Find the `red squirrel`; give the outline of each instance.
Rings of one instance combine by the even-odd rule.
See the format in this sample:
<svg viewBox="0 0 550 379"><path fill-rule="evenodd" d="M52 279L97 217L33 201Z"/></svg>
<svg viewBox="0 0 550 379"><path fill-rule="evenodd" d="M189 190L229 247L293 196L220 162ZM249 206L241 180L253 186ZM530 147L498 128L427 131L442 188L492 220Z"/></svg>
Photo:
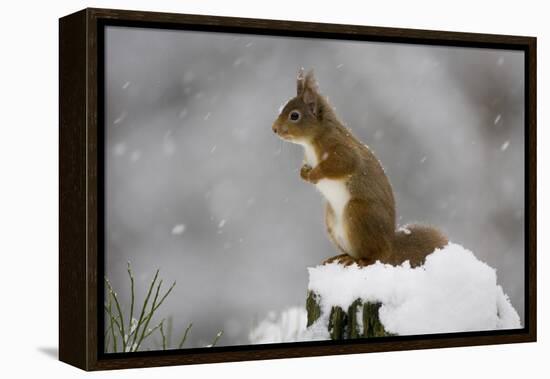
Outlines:
<svg viewBox="0 0 550 379"><path fill-rule="evenodd" d="M305 155L304 163L300 171L301 178L317 187L326 200L325 219L326 229L331 240L342 254L325 260L324 264L336 261L346 265L356 263L361 266L371 265L377 261L388 264L397 265L409 260L411 267L422 265L427 255L431 254L435 249L444 247L448 242L447 237L438 230L432 227L414 224L396 230L396 220L395 201L391 185L380 162L369 148L358 140L338 118L333 108L320 92L312 70L305 75L302 68L297 77L297 95L288 101L273 124L272 129L281 139L303 146Z"/></svg>

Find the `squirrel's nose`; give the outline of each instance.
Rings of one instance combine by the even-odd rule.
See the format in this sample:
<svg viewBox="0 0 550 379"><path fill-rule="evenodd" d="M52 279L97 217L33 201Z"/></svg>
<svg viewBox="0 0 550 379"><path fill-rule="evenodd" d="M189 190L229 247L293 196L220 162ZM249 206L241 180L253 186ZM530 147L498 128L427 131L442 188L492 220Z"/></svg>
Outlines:
<svg viewBox="0 0 550 379"><path fill-rule="evenodd" d="M273 132L276 134L278 133L277 126L274 124L272 127Z"/></svg>

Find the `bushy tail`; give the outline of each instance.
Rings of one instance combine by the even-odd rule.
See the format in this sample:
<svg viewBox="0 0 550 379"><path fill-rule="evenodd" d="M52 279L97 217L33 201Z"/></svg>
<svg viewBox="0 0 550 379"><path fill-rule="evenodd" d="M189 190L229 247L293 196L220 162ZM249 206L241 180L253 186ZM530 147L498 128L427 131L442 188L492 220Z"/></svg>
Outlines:
<svg viewBox="0 0 550 379"><path fill-rule="evenodd" d="M397 265L409 260L412 268L423 264L427 255L431 254L435 249L443 247L448 244L448 239L445 235L435 228L428 226L412 224L401 228L396 232L393 247L392 264Z"/></svg>

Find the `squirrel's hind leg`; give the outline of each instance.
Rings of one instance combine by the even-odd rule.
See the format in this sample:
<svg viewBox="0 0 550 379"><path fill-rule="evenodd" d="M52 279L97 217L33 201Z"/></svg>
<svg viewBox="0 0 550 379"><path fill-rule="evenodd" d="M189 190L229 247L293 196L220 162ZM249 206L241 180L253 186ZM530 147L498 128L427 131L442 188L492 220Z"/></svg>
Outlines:
<svg viewBox="0 0 550 379"><path fill-rule="evenodd" d="M341 264L349 265L353 263L354 259L349 255L339 243L333 231L335 222L335 215L331 205L327 202L325 209L325 223L327 232L330 240L333 244L342 254L337 255L326 259L322 261L322 265L324 265L332 263L337 262Z"/></svg>
<svg viewBox="0 0 550 379"><path fill-rule="evenodd" d="M348 202L344 211L344 222L350 249L350 255L363 265L371 264L379 260L383 263L387 263L392 253L392 246L395 228L394 223L386 209L380 204L368 202L361 199L353 199Z"/></svg>
<svg viewBox="0 0 550 379"><path fill-rule="evenodd" d="M335 221L335 215L331 206L327 201L325 209L325 223L327 232L330 240L337 248L342 254L332 258L340 257L342 255L348 255L348 251L343 248L338 241L334 233Z"/></svg>

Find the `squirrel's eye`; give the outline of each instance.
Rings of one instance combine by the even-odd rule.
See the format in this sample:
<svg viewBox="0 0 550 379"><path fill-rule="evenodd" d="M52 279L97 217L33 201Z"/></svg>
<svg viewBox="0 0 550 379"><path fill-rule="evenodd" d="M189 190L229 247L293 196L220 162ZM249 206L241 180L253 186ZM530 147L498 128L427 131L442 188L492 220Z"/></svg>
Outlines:
<svg viewBox="0 0 550 379"><path fill-rule="evenodd" d="M301 115L299 111L295 110L293 111L291 111L289 115L289 119L294 122L296 122L300 119Z"/></svg>

